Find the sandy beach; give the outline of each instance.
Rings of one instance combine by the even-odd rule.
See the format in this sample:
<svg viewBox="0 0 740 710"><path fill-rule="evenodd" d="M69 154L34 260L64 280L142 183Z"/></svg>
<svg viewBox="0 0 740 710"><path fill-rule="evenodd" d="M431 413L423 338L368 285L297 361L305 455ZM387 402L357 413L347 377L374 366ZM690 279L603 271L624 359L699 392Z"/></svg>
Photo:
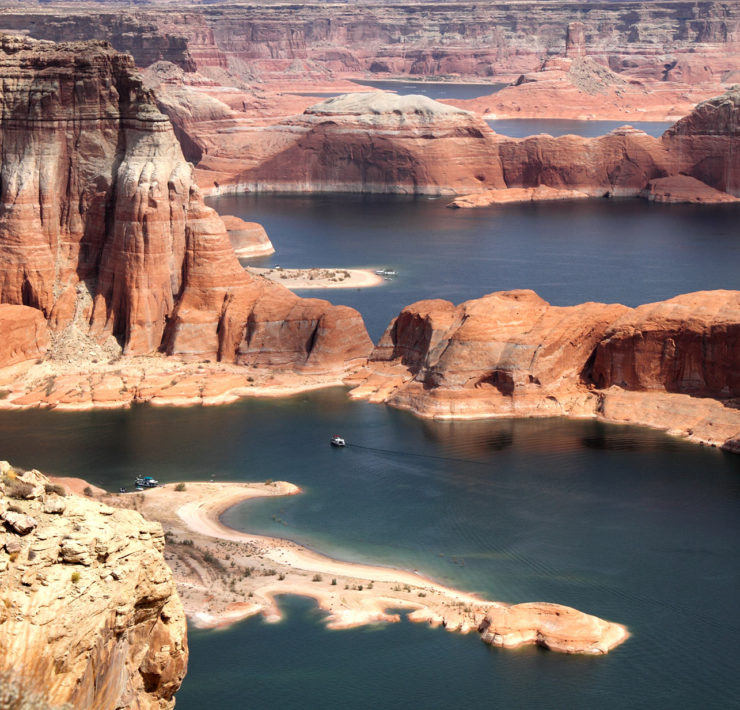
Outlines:
<svg viewBox="0 0 740 710"><path fill-rule="evenodd" d="M384 284L384 277L368 269L314 268L290 269L278 267L271 268L245 267L250 274L261 276L281 284L291 289L326 289L349 288L364 288L378 286Z"/></svg>
<svg viewBox="0 0 740 710"><path fill-rule="evenodd" d="M625 628L573 610L581 627L585 624L591 634L587 640L575 638L572 628L556 624L544 632L533 619L529 605L510 606L448 587L412 571L333 559L287 539L243 533L225 526L219 518L226 509L255 497L299 495L299 487L284 481L257 483L191 482L167 485L137 493L104 496L105 503L132 508L163 525L168 543L165 554L174 572L185 608L193 624L203 628L223 627L259 613L268 621L277 622L282 616L275 598L280 595L295 594L312 598L327 615L326 624L335 630L373 623L400 621L400 609L412 620L464 633L478 629L492 608L517 619L513 630L503 630L491 644L510 647L532 642L566 652L605 653L629 637Z"/></svg>

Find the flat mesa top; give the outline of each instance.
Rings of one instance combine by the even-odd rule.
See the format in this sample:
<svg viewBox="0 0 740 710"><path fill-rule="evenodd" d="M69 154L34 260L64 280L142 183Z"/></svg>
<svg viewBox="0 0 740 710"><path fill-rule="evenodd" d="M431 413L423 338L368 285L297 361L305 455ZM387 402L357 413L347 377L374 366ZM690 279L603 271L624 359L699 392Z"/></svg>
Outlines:
<svg viewBox="0 0 740 710"><path fill-rule="evenodd" d="M376 92L366 92L350 93L330 98L307 109L305 113L318 114L353 114L357 115L368 114L413 114L458 116L469 116L470 112L438 102L425 96L417 94L400 95L395 93L378 91Z"/></svg>

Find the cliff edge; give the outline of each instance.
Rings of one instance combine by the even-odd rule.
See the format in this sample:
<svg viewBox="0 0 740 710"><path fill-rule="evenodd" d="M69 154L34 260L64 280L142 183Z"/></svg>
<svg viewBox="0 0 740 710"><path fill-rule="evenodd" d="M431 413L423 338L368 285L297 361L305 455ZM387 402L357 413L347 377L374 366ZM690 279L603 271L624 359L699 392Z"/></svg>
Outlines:
<svg viewBox="0 0 740 710"><path fill-rule="evenodd" d="M27 688L42 692L52 706L67 703L74 708L161 710L174 707L174 695L185 676L188 655L185 616L171 573L163 557L164 539L161 524L148 522L134 511L112 508L84 496L70 495L36 471L17 472L6 462L0 464L0 662Z"/></svg>

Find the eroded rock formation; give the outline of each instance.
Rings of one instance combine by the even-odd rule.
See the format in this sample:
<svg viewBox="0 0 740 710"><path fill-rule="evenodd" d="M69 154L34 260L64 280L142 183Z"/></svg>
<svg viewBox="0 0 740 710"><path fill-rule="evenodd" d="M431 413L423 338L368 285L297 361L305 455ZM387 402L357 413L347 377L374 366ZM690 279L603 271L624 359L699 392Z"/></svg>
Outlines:
<svg viewBox="0 0 740 710"><path fill-rule="evenodd" d="M315 371L338 368L368 352L371 345L358 312L313 299L305 302L277 284L248 276L239 264L219 216L203 202L167 117L158 111L152 92L145 89L130 57L116 53L104 42L59 45L3 35L0 39L2 185L0 189L0 302L33 307L43 312L56 334L73 325L99 342L115 336L127 356L160 350L183 357L248 363L255 352L254 343L269 339L273 361L286 367ZM291 325L280 326L285 316Z"/></svg>
<svg viewBox="0 0 740 710"><path fill-rule="evenodd" d="M40 358L46 353L49 343L49 336L45 318L39 310L24 306L0 305L0 332L2 336L0 340L0 368Z"/></svg>
<svg viewBox="0 0 740 710"><path fill-rule="evenodd" d="M147 521L134 511L112 508L84 496L68 495L36 471L16 472L5 462L0 462L0 663L31 688L41 691L53 706L69 702L75 708L162 710L174 707L174 696L185 674L188 655L184 612L163 554L164 539L161 525Z"/></svg>
<svg viewBox="0 0 740 710"><path fill-rule="evenodd" d="M358 378L352 396L408 409L425 416L440 418L472 418L494 416L593 416L660 427L708 443L729 446L740 434L740 410L736 407L739 391L740 293L732 291L700 292L633 309L618 305L588 303L570 307L553 307L530 290L494 293L456 306L444 300L422 301L407 307L392 321L370 357L366 372Z"/></svg>

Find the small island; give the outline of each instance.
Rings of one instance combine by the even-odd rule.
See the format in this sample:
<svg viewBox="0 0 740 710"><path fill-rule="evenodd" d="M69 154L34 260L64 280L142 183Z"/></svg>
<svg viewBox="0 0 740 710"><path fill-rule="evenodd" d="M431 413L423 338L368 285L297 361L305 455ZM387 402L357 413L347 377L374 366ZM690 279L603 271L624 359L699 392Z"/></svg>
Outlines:
<svg viewBox="0 0 740 710"><path fill-rule="evenodd" d="M288 269L277 266L272 268L246 267L247 272L254 275L263 277L292 289L324 289L347 288L363 288L381 285L384 281L384 276L367 269L321 268L302 268Z"/></svg>

